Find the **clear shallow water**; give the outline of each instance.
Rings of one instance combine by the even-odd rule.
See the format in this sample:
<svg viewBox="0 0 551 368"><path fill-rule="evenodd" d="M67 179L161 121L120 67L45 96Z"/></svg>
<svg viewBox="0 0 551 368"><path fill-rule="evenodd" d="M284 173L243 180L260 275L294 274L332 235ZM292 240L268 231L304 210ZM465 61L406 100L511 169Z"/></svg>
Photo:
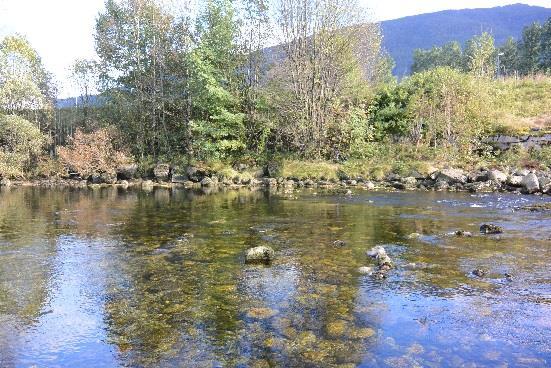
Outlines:
<svg viewBox="0 0 551 368"><path fill-rule="evenodd" d="M271 366L456 367L548 367L551 363L551 212L526 212L516 208L551 199L500 194L484 195L441 193L375 193L355 192L353 196L313 190L291 193L235 191L206 194L200 192L157 190L148 193L119 190L44 190L28 188L0 191L0 367L120 367L267 367ZM375 245L384 245L398 266L385 281L358 274L357 267L371 265L364 252ZM276 249L277 258L270 267L244 265L245 249L265 243ZM478 236L479 225L491 221L506 229L502 236ZM474 238L456 238L445 234L460 229L473 232ZM487 268L489 275L479 279L470 273L475 268ZM345 248L333 247L334 240L345 240ZM407 239L414 231L423 235L418 239ZM512 282L505 278L504 273L512 274Z"/></svg>

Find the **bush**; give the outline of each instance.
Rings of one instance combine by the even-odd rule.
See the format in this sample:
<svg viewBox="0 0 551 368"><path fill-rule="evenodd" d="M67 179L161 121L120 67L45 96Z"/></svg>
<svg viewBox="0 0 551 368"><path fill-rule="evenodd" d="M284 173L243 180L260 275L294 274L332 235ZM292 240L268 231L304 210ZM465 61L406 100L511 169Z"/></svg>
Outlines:
<svg viewBox="0 0 551 368"><path fill-rule="evenodd" d="M59 148L58 152L60 160L71 172L77 173L86 178L94 174L101 174L103 173L114 174L118 166L131 163L132 161L125 152L116 149L113 144L116 134L112 131L108 129L100 129L91 133L84 133L78 129L68 146Z"/></svg>
<svg viewBox="0 0 551 368"><path fill-rule="evenodd" d="M443 67L415 74L398 85L385 87L378 93L370 107L370 122L374 128L376 139L383 140L393 136L393 141L406 141L417 146L421 145L450 147L465 152L473 149L475 140L485 134L491 124L491 114L488 106L491 106L490 95L491 81L483 78L476 78L448 67Z"/></svg>
<svg viewBox="0 0 551 368"><path fill-rule="evenodd" d="M48 140L34 124L20 117L13 115L0 115L0 176L13 178L18 177L24 177L26 172L34 166Z"/></svg>

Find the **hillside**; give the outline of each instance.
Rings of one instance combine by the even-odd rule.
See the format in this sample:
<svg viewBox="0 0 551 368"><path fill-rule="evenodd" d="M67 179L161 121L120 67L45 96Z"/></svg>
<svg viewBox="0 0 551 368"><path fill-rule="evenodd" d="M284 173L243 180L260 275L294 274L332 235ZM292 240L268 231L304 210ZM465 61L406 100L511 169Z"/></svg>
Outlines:
<svg viewBox="0 0 551 368"><path fill-rule="evenodd" d="M393 74L400 76L409 74L413 52L416 48L429 48L442 45L448 42L456 40L462 43L483 31L488 31L493 35L498 45L502 44L510 35L517 38L522 34L523 28L535 21L544 22L551 16L551 8L515 4L506 6L480 9L451 10L413 16L382 22L385 47L397 63Z"/></svg>

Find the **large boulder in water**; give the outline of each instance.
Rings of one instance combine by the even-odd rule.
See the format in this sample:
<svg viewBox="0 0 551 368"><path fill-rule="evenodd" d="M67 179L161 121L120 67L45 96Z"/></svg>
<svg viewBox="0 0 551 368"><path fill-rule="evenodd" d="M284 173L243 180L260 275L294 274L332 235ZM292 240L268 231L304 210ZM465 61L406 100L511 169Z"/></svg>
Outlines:
<svg viewBox="0 0 551 368"><path fill-rule="evenodd" d="M534 173L530 173L523 178L521 184L524 192L528 194L532 194L537 192L540 190L540 186L538 178Z"/></svg>
<svg viewBox="0 0 551 368"><path fill-rule="evenodd" d="M480 232L483 234L499 234L503 233L503 229L499 226L492 224L482 224L480 228Z"/></svg>
<svg viewBox="0 0 551 368"><path fill-rule="evenodd" d="M275 255L275 251L271 247L267 246L258 246L247 250L246 257L246 263L260 263L269 264L274 259Z"/></svg>
<svg viewBox="0 0 551 368"><path fill-rule="evenodd" d="M376 246L367 252L368 256L375 259L379 268L381 269L384 268L388 269L393 267L393 263L389 256L387 254L385 249L381 246Z"/></svg>

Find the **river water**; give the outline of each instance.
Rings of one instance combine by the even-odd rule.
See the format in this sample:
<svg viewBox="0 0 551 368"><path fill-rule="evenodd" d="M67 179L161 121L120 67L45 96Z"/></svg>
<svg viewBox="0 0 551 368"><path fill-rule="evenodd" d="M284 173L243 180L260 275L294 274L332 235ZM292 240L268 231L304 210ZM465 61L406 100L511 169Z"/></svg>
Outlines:
<svg viewBox="0 0 551 368"><path fill-rule="evenodd" d="M241 190L206 193L195 191L158 189L148 192L112 188L57 190L18 188L0 190L0 367L453 367L549 367L551 363L551 212L530 212L519 208L536 203L551 202L551 198L505 194L353 192L352 196L333 191L307 190L289 193ZM358 267L373 265L365 252L375 245L383 245L397 266L383 280L359 273ZM245 265L244 251L255 245L270 245L277 253L272 265ZM503 235L479 235L479 225L490 222L504 227ZM457 237L448 234L457 230L471 231L474 237ZM471 274L476 268L488 270L483 278ZM335 240L345 241L345 247L335 247Z"/></svg>

